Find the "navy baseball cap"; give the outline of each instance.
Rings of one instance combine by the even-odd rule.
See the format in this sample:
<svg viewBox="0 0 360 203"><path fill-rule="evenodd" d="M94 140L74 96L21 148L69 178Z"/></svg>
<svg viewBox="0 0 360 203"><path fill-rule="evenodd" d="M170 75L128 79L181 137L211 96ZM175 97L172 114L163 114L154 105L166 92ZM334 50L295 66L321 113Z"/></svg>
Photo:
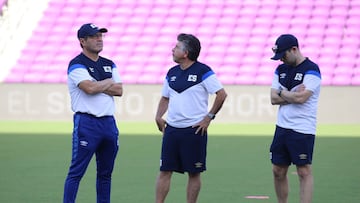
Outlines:
<svg viewBox="0 0 360 203"><path fill-rule="evenodd" d="M78 38L84 38L88 36L92 36L98 33L98 32L105 33L109 31L105 28L98 28L95 24L91 23L88 23L81 26L77 33Z"/></svg>
<svg viewBox="0 0 360 203"><path fill-rule="evenodd" d="M280 36L276 39L275 45L272 49L275 55L270 59L274 60L278 60L282 58L285 54L287 50L288 50L294 46L298 47L298 41L296 37L290 34L284 34Z"/></svg>

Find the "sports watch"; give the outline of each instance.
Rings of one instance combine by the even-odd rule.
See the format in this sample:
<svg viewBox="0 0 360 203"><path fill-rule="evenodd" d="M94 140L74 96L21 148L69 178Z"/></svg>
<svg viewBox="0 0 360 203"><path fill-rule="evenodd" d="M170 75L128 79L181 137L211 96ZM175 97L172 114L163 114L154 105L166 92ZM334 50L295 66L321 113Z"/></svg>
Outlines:
<svg viewBox="0 0 360 203"><path fill-rule="evenodd" d="M208 113L207 116L208 117L212 120L215 119L215 114L211 113Z"/></svg>

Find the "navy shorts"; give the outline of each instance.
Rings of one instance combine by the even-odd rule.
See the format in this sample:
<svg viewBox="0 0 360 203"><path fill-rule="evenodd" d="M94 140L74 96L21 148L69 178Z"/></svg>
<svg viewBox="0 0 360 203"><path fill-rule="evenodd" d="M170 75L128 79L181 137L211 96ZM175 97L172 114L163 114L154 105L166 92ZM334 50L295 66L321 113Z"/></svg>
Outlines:
<svg viewBox="0 0 360 203"><path fill-rule="evenodd" d="M312 163L313 151L314 147L315 135L296 132L294 130L282 128L277 125L274 136L270 149L270 156L271 162L275 165L289 165L292 163L298 166L304 165Z"/></svg>
<svg viewBox="0 0 360 203"><path fill-rule="evenodd" d="M167 125L163 136L160 166L160 171L174 171L180 173L188 172L189 173L197 173L202 172L206 170L207 139L207 134L201 135L201 133L195 134L196 128L189 127L187 128L177 128Z"/></svg>

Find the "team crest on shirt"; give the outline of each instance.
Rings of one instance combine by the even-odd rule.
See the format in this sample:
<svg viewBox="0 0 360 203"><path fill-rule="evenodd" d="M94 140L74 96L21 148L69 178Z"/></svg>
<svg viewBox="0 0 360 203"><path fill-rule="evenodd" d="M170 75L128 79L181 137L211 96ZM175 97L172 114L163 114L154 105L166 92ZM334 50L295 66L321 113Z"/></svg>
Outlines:
<svg viewBox="0 0 360 203"><path fill-rule="evenodd" d="M107 72L111 72L111 66L103 66L104 71Z"/></svg>
<svg viewBox="0 0 360 203"><path fill-rule="evenodd" d="M296 73L294 80L302 81L303 75L302 73Z"/></svg>
<svg viewBox="0 0 360 203"><path fill-rule="evenodd" d="M188 79L187 81L194 82L198 81L197 80L197 75L190 75L189 74Z"/></svg>

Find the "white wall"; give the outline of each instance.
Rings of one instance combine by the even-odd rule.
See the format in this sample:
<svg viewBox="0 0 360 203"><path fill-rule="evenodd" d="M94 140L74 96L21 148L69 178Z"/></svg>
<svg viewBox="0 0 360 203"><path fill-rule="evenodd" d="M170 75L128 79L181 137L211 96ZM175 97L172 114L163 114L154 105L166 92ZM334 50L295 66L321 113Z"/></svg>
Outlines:
<svg viewBox="0 0 360 203"><path fill-rule="evenodd" d="M68 93L66 84L0 84L0 120L58 120L60 121L72 119L72 112L70 108L70 99ZM228 96L222 110L217 116L217 122L256 123L273 123L276 119L277 107L270 104L269 94L270 90L268 86L225 86ZM360 123L360 109L357 104L360 99L360 87L338 87L322 86L321 95L319 104L318 123L354 124ZM124 93L123 97L117 99L117 111L116 115L119 120L128 121L153 121L161 90L161 85L124 85Z"/></svg>

